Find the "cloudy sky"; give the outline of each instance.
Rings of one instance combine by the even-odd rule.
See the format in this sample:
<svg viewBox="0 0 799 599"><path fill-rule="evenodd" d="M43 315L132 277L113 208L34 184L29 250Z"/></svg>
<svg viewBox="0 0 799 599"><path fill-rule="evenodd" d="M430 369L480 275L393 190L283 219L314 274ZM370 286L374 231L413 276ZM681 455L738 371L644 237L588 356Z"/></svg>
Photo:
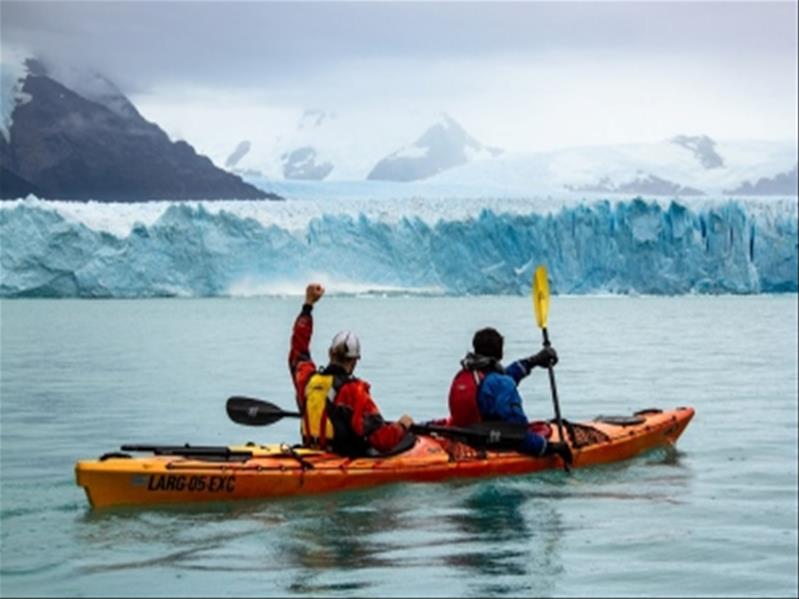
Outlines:
<svg viewBox="0 0 799 599"><path fill-rule="evenodd" d="M236 139L281 134L306 107L334 111L369 131L414 138L422 131L408 131L408 123L442 112L452 115L483 143L511 150L539 150L578 145L656 141L682 133L705 133L720 139L746 138L796 140L797 123L797 2L728 2L511 2L317 2L12 2L3 0L0 9L3 48L22 48L45 59L96 69L115 81L148 118L161 124L173 137L183 137L210 153L214 144L230 148Z"/></svg>

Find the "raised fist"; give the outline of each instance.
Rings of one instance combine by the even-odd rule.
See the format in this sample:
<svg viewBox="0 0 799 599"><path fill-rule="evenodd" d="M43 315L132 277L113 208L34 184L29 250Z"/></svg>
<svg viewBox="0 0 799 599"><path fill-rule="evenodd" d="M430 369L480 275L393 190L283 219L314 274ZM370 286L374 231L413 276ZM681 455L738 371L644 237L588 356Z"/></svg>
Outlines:
<svg viewBox="0 0 799 599"><path fill-rule="evenodd" d="M305 303L312 305L316 303L324 294L325 291L323 286L318 283L310 283L306 289Z"/></svg>

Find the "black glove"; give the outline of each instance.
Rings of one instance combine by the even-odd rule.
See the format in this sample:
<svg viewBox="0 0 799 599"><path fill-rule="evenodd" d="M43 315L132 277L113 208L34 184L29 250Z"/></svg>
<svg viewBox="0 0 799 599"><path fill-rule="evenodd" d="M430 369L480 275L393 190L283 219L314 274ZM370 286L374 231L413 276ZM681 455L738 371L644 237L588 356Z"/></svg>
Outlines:
<svg viewBox="0 0 799 599"><path fill-rule="evenodd" d="M554 366L558 361L558 357L557 353L553 347L547 346L539 352L523 360L524 363L528 370L536 366L545 367L550 365Z"/></svg>
<svg viewBox="0 0 799 599"><path fill-rule="evenodd" d="M544 452L544 456L555 455L559 456L567 465L571 465L573 461L573 458L571 450L568 444L561 442L548 442Z"/></svg>

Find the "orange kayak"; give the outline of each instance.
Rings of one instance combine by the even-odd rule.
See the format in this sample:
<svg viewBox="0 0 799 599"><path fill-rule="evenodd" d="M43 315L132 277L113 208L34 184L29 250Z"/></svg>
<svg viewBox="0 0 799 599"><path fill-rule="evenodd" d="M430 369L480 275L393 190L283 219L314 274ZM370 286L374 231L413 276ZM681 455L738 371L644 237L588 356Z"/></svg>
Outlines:
<svg viewBox="0 0 799 599"><path fill-rule="evenodd" d="M152 455L137 457L119 453L108 454L96 460L81 460L76 465L76 480L85 490L90 505L95 508L262 499L326 493L400 482L436 482L456 478L518 475L563 467L560 457L537 458L511 451L482 450L443 435L418 436L412 448L395 456L348 458L325 452L282 445L249 445L210 449L186 446L171 449L168 455ZM629 459L650 449L674 444L694 415L693 408L681 407L670 411L645 410L628 417L600 417L590 422L566 423L567 438L573 452L573 469ZM552 441L558 441L557 427L553 427Z"/></svg>

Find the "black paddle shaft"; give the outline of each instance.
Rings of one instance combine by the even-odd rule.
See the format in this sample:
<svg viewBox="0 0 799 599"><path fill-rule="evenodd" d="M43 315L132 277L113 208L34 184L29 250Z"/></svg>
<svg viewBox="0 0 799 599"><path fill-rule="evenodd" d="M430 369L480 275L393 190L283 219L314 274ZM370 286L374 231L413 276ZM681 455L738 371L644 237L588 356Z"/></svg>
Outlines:
<svg viewBox="0 0 799 599"><path fill-rule="evenodd" d="M517 449L524 440L527 433L527 426L514 423L498 422L483 422L468 428L430 424L415 424L411 426L411 432L418 434L436 434L451 437L460 438L469 442L490 447Z"/></svg>
<svg viewBox="0 0 799 599"><path fill-rule="evenodd" d="M548 363L547 367L553 400L554 408L561 443L567 443L564 432L557 391L554 374L554 369L552 364ZM543 339L543 344L545 348L551 347L551 345L546 327L542 327ZM571 471L568 465L564 460L564 469L567 473Z"/></svg>
<svg viewBox="0 0 799 599"><path fill-rule="evenodd" d="M446 436L464 438L484 443L490 446L516 446L524 440L526 433L526 425L521 426L511 423L497 423L488 422L479 424L469 429L428 424L413 424L410 431L419 434L429 434L434 433ZM301 418L301 413L286 411L274 404L259 399L239 396L229 397L226 408L228 415L234 422L251 426L262 426L274 423L286 417L295 418Z"/></svg>

